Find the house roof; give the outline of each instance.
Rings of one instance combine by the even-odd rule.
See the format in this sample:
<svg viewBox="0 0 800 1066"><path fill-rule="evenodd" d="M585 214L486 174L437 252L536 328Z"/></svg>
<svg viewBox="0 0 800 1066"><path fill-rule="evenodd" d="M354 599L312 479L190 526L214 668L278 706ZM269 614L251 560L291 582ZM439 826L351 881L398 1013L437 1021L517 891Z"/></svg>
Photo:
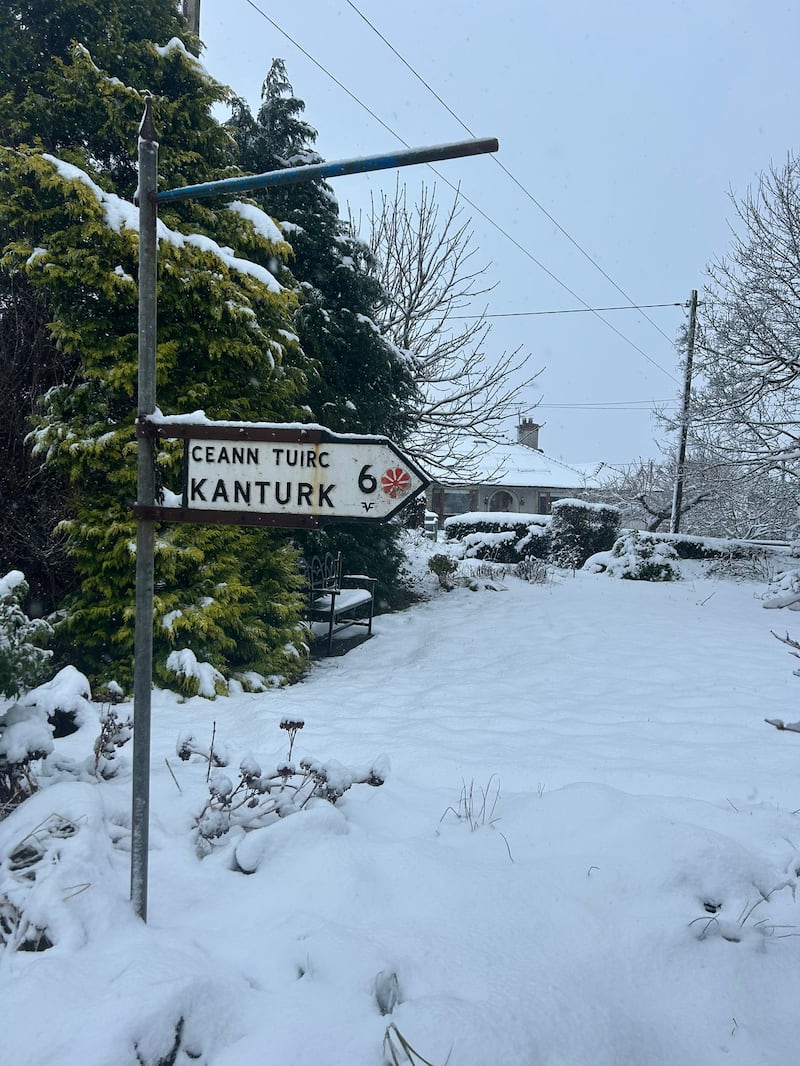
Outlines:
<svg viewBox="0 0 800 1066"><path fill-rule="evenodd" d="M470 483L497 486L515 486L574 489L599 488L597 473L601 464L582 464L570 465L525 445L513 443L503 443L488 447L481 460L480 477Z"/></svg>

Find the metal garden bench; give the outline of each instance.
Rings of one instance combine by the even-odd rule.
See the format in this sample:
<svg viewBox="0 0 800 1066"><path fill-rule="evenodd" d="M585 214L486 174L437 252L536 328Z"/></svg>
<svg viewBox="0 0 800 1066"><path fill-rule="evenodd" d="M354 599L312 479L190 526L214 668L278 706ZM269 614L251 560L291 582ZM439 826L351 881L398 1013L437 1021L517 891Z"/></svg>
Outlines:
<svg viewBox="0 0 800 1066"><path fill-rule="evenodd" d="M305 617L315 634L326 638L328 655L332 654L336 634L353 626L366 628L367 637L371 636L374 607L374 590L377 579L361 575L342 574L342 554L326 553L323 557L315 556L308 561L301 561L301 570L305 579L306 604Z"/></svg>

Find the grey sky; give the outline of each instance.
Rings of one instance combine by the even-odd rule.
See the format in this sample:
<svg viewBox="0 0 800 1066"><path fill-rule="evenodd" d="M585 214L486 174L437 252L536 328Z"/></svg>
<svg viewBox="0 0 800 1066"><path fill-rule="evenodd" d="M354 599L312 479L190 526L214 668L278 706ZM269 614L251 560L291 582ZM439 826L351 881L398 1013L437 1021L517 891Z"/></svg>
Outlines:
<svg viewBox="0 0 800 1066"><path fill-rule="evenodd" d="M798 9L796 4L746 0L675 0L671 3L571 0L555 4L516 0L405 0L404 4L352 1L477 136L498 136L502 163L537 201L637 304L686 303L692 288L702 288L705 263L728 248L731 189L741 194L771 162L797 147ZM371 154L401 146L397 140L269 23L266 14L412 147L466 138L463 128L387 47L346 0L299 0L280 5L264 0L201 0L201 28L206 68L258 108L261 84L273 57L283 57L296 94L306 101L306 119L319 130L318 149L328 160ZM638 310L603 314L626 339L589 313L494 319L493 342L500 350L523 345L544 373L520 399L526 406L543 399L533 417L544 423L540 442L545 451L576 462L600 460L614 463L657 454L648 403L639 410L599 410L575 405L664 400L674 403L680 374L673 342L686 314L681 306L647 310L654 326ZM488 299L489 312L499 314L582 307L568 289L594 308L628 302L490 157L441 163L436 168L529 253L524 252L470 208L477 243L497 286ZM368 206L370 193L394 186L394 174L339 178L333 184L341 205ZM454 194L424 166L403 172L410 192L435 181L444 201Z"/></svg>

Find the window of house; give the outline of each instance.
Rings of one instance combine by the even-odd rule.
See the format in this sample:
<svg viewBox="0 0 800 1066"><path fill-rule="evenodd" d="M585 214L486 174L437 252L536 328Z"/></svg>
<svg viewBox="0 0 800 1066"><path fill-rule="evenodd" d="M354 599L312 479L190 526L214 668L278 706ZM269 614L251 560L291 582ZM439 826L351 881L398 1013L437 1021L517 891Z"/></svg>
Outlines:
<svg viewBox="0 0 800 1066"><path fill-rule="evenodd" d="M472 509L471 502L471 492L467 489L455 489L445 488L443 491L444 512L448 515L459 514L467 512Z"/></svg>

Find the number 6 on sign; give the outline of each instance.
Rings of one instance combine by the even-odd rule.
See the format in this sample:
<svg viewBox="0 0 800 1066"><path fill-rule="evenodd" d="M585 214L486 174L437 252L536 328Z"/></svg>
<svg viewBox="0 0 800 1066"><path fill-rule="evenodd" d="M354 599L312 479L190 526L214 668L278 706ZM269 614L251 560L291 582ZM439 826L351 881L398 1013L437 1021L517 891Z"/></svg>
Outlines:
<svg viewBox="0 0 800 1066"><path fill-rule="evenodd" d="M368 473L371 468L372 464L365 464L359 473L358 482L359 489L366 494L371 494L377 490L377 480L373 475Z"/></svg>

